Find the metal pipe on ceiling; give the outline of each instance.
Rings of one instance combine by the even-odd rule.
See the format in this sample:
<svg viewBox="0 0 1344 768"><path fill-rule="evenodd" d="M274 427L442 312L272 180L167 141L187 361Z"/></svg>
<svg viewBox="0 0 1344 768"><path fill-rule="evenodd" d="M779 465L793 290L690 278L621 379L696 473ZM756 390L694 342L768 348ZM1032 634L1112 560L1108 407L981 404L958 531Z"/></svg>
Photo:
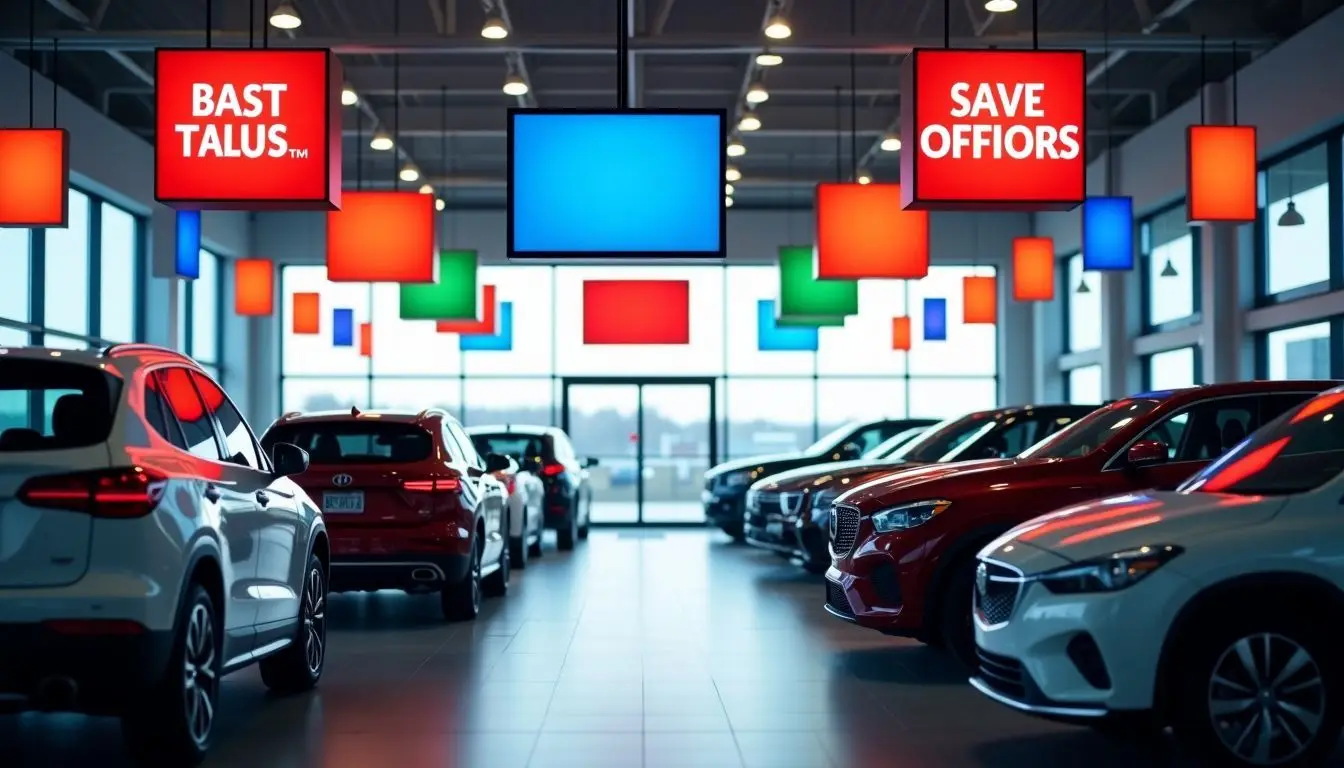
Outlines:
<svg viewBox="0 0 1344 768"><path fill-rule="evenodd" d="M96 23L66 0L45 0L51 7L67 18L74 22L87 32L97 34L96 29L106 11L106 2L98 10L99 23ZM154 76L146 70L122 51L114 49L104 49L108 55L134 77L152 87L155 82ZM52 46L35 46L43 49Z"/></svg>
<svg viewBox="0 0 1344 768"><path fill-rule="evenodd" d="M1193 5L1196 0L1177 0L1159 13L1152 16L1140 31L1140 35L1152 35L1165 22L1172 19ZM1118 37L1112 45L1113 49L1104 60L1087 73L1086 83L1090 85L1102 78L1107 71L1128 55L1130 51L1127 46L1119 44Z"/></svg>

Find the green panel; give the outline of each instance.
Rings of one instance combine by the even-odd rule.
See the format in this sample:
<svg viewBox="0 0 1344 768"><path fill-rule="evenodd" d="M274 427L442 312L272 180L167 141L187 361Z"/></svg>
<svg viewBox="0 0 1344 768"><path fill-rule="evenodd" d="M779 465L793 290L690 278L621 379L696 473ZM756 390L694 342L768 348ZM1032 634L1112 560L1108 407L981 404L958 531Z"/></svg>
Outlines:
<svg viewBox="0 0 1344 768"><path fill-rule="evenodd" d="M818 321L858 314L858 282L843 280L817 280L814 275L814 246L781 246L778 251L780 282L778 316L796 321L806 320L808 325L834 325L835 323Z"/></svg>
<svg viewBox="0 0 1344 768"><path fill-rule="evenodd" d="M796 315L784 316L780 315L775 318L776 325L780 327L831 327L844 326L845 316L800 316Z"/></svg>
<svg viewBox="0 0 1344 768"><path fill-rule="evenodd" d="M477 280L478 256L475 250L452 250L439 252L437 283L400 284L400 318L410 320L467 320L478 318L478 289Z"/></svg>

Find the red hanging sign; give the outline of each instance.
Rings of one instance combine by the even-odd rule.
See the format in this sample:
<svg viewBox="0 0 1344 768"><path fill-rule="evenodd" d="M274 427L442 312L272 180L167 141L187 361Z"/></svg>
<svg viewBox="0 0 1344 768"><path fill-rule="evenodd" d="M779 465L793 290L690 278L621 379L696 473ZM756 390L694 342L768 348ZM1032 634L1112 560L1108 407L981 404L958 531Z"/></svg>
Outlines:
<svg viewBox="0 0 1344 768"><path fill-rule="evenodd" d="M1255 221L1257 214L1257 132L1254 126L1190 125L1187 134L1187 172L1188 194L1187 215L1190 222L1217 222L1250 223Z"/></svg>
<svg viewBox="0 0 1344 768"><path fill-rule="evenodd" d="M927 211L901 210L902 192L899 184L879 184L823 183L817 185L815 197L816 223L816 277L820 279L862 279L866 278L917 279L927 276L929 263L929 220Z"/></svg>
<svg viewBox="0 0 1344 768"><path fill-rule="evenodd" d="M0 129L0 226L33 228L38 227L64 227L68 225L69 171L69 135L64 129Z"/></svg>
<svg viewBox="0 0 1344 768"><path fill-rule="evenodd" d="M997 279L991 276L972 276L963 278L963 324L995 324L997 320Z"/></svg>
<svg viewBox="0 0 1344 768"><path fill-rule="evenodd" d="M235 313L240 316L270 316L274 311L275 270L272 261L268 259L238 259L234 265Z"/></svg>

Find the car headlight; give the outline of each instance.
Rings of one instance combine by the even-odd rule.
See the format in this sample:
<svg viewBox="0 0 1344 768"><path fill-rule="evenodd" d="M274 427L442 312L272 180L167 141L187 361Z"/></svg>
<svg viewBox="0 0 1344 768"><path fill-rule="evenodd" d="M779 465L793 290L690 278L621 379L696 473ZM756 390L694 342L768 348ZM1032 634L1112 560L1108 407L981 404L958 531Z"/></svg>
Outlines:
<svg viewBox="0 0 1344 768"><path fill-rule="evenodd" d="M1127 588L1141 580L1183 552L1182 548L1172 545L1149 546L1118 552L1108 556L1074 564L1035 576L1031 580L1038 581L1050 591L1057 594L1072 594L1115 591Z"/></svg>
<svg viewBox="0 0 1344 768"><path fill-rule="evenodd" d="M747 484L752 474L748 471L739 471L726 474L720 480L721 485L729 488L740 487Z"/></svg>
<svg viewBox="0 0 1344 768"><path fill-rule="evenodd" d="M872 515L872 522L877 532L883 533L914 528L926 523L949 507L952 501L937 499L909 503L886 509Z"/></svg>

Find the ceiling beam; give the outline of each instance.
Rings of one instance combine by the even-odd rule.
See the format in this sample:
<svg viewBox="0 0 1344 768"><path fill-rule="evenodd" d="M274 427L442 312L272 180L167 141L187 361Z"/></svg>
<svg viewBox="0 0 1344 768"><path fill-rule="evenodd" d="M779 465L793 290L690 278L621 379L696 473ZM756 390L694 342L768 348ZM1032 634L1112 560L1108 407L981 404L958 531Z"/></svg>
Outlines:
<svg viewBox="0 0 1344 768"><path fill-rule="evenodd" d="M85 32L97 34L96 28L101 24L102 18L106 12L108 3L104 2L96 13L97 21L92 20L67 0L45 0L51 7L67 18L79 25ZM153 87L155 80L152 75L122 51L110 49L106 49L109 56L133 76L148 85Z"/></svg>

